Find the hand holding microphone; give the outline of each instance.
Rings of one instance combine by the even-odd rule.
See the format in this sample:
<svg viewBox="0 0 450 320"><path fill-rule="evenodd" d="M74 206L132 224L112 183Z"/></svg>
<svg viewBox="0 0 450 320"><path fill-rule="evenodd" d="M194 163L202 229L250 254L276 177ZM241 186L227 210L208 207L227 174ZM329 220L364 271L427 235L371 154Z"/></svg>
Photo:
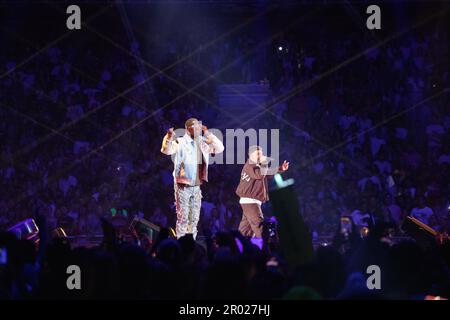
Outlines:
<svg viewBox="0 0 450 320"><path fill-rule="evenodd" d="M275 158L273 158L262 155L259 159L259 161L260 163L266 165L264 164L268 164L271 161L275 160Z"/></svg>
<svg viewBox="0 0 450 320"><path fill-rule="evenodd" d="M168 138L171 138L177 135L175 133L174 130L174 129L173 127L171 128L167 131Z"/></svg>

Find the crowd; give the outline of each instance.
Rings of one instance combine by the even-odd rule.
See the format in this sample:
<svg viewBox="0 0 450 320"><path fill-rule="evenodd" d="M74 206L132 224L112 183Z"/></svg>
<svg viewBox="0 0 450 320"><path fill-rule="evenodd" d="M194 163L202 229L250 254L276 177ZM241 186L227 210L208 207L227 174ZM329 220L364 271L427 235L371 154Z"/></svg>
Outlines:
<svg viewBox="0 0 450 320"><path fill-rule="evenodd" d="M106 219L102 220L103 240L99 246L73 248L67 238L53 237L46 233L45 217L37 213L36 218L40 231L39 245L28 240L19 240L9 233L0 232L0 244L3 252L7 252L7 260L0 265L0 299L141 299L161 300L170 299L234 299L280 299L295 300L346 299L401 299L426 300L450 296L450 279L448 271L450 266L448 241L439 246L435 243L427 248L413 241L407 241L392 245L385 243L374 233L363 239L356 238L345 251L340 250L342 243L337 239L332 245L319 247L309 259L299 264L288 264L283 255L283 248L268 242L266 237L262 250L237 231L219 232L202 243L194 241L190 234L177 240L170 237L167 229L162 230L155 242L121 242L114 229ZM368 265L376 265L382 270L380 279L373 283L377 290L370 290L367 285L367 269ZM68 265L78 266L82 276L77 280L66 273ZM79 290L68 290L71 285Z"/></svg>
<svg viewBox="0 0 450 320"><path fill-rule="evenodd" d="M75 53L76 46L52 46L22 66L18 64L22 56L11 47L1 53L1 72L9 74L0 79L1 157L0 227L6 228L27 217L38 207L45 207L49 226L62 226L69 235L101 233L100 217L110 216L115 210L126 210L129 219L136 215L166 227L174 227L172 161L159 152L161 139L169 127L182 127L184 120L192 116L200 117L205 124L221 128L220 111L213 107L215 88L223 82L251 83L263 80L270 84L273 115L268 113L259 117L259 128L280 128L280 158L290 160L292 169L285 175L294 178L301 214L314 236L333 235L342 216L349 215L359 227L383 221L399 234L404 216L411 215L443 233L449 229L449 168L450 162L449 137L448 60L449 47L444 30L404 36L365 52L360 58L334 72L327 71L368 47L352 34L340 35L328 34L325 28L315 30L314 37L299 36L294 29L252 52L259 40L247 34L229 36L211 46L200 47L203 38L152 39L159 44L149 55L166 74L156 73L142 65L138 59L118 50L112 51L101 46ZM210 182L204 187L200 232L205 235L237 227L241 214L235 190L241 167L216 165L210 168ZM173 78L189 88L205 79L204 71L218 74L215 78L204 82L195 90L198 94L185 94L185 88L173 82ZM137 39L128 45L131 53L143 52ZM22 53L24 58L33 51L32 45ZM271 212L269 203L265 209L267 215L283 213ZM189 54L193 56L178 64L174 63ZM255 77L256 69L264 75ZM117 96L130 87L134 89Z"/></svg>
<svg viewBox="0 0 450 320"><path fill-rule="evenodd" d="M285 119L294 119L295 129L292 125L286 128L287 136L299 137L288 142L288 149L300 151L290 155L293 163L304 164L304 168L296 170L300 182L299 197L305 219L309 222L311 229L319 232L333 229L333 224L326 225L341 215L351 215L355 223L367 226L368 220L386 222L398 231L405 216L410 215L440 231L447 231L449 227L449 107L449 74L439 56L449 50L449 46L440 41L442 34L436 33L396 40L382 47L364 51L365 55L350 68L345 68L329 76L329 80L318 83L316 89L307 89L292 99L282 114ZM317 44L317 50L310 54L306 49L301 63L304 68L298 68L298 57L288 53L280 58L277 70L283 70L275 82L280 92L292 90L297 78L301 84L318 77L358 51L358 45L351 38L346 42L338 43L326 38Z"/></svg>
<svg viewBox="0 0 450 320"><path fill-rule="evenodd" d="M180 298L285 299L345 299L360 298L423 299L428 295L450 297L449 243L424 245L419 241L391 242L386 235L404 235L402 225L406 216L413 216L441 233L448 232L450 226L449 55L448 30L428 27L425 32L414 31L382 43L361 35L315 24L314 32L299 26L269 38L251 31L234 32L211 43L221 33L212 26L202 33L190 33L178 27L178 35L150 33L132 40L120 33L111 35L119 43L126 43L127 52L107 46L93 34L83 34L83 41L59 42L38 52L32 41L10 36L0 55L0 231L30 217L35 217L40 233L40 244L18 239L8 232L0 232L0 299L58 298L123 298L154 299ZM216 88L223 83L268 84L270 88L268 103L271 111L258 116L258 128L280 128L280 160L288 160L291 165L284 178L293 178L300 213L313 239L327 235L334 240L318 247L310 260L298 265L288 265L282 248L266 242L261 250L236 232L242 214L235 191L241 170L240 165L214 165L210 167L210 181L204 186L198 242L187 236L177 240L170 237L169 228L175 225L172 162L160 152L162 137L170 127L181 128L187 118L197 117L210 127L227 128L216 102ZM117 236L110 223L117 215L127 222L137 215L163 227L156 241L125 241ZM74 247L67 238L52 238L50 231L61 226L69 236L100 235L102 244L91 247ZM84 275L81 291L67 291L66 266L70 264L80 265ZM366 267L372 264L382 267L382 290L368 291L366 284ZM283 215L272 210L269 202L262 208L267 216ZM164 71L159 73L136 57L141 57ZM362 227L369 227L369 233L360 238ZM345 215L351 218L351 226L345 225Z"/></svg>

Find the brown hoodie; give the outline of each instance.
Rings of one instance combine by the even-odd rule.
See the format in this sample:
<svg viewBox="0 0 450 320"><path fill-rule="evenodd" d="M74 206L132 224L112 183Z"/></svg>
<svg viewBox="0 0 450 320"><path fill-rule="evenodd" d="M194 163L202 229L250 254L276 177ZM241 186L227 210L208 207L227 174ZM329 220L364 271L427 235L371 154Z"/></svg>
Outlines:
<svg viewBox="0 0 450 320"><path fill-rule="evenodd" d="M279 169L271 169L266 166L259 164L252 163L248 160L245 164L242 170L240 182L236 190L237 195L242 198L247 198L256 199L262 202L265 202L269 200L268 191L268 186L267 177L272 177L275 173L279 172Z"/></svg>

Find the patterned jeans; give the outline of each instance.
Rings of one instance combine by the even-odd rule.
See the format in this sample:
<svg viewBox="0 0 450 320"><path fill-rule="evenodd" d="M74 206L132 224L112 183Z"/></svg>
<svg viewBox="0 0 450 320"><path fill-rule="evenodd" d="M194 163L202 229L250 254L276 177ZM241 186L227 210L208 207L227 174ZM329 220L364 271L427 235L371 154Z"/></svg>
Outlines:
<svg viewBox="0 0 450 320"><path fill-rule="evenodd" d="M174 188L175 190L175 200L177 219L176 225L176 229L177 239L183 236L187 233L192 233L195 240L197 233L197 225L199 221L200 212L202 195L201 191L200 186L191 186L179 184L175 184Z"/></svg>

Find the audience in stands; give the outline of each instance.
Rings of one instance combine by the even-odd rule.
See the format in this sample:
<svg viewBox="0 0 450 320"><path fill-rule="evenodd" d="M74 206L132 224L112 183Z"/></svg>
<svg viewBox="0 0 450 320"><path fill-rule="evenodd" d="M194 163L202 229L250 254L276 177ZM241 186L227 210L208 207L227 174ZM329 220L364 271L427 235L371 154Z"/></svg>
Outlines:
<svg viewBox="0 0 450 320"><path fill-rule="evenodd" d="M334 38L319 28L312 38L298 36L295 32L268 45L265 65L260 64L261 56L252 50L257 41L247 34L233 35L178 64L177 60L197 50L204 39L195 37L170 39L153 50L160 67L174 65L163 74L147 73L132 56L93 47L75 58L67 47L50 47L21 67L21 53L14 52L13 46L1 53L0 68L2 73L15 70L0 80L0 118L8 120L0 122L1 155L0 176L0 226L5 229L29 216L38 207L44 206L49 226L62 226L69 235L101 235L99 218L110 216L113 208L127 210L129 220L138 215L164 227L173 227L175 222L171 171L172 163L159 154L161 138L169 126L182 127L185 119L197 115L208 125L220 127L220 112L212 106L217 85L224 83L269 83L273 101L284 100L271 106L272 111L288 122L282 121L267 113L259 118L261 128L280 128L281 157L291 160L293 170L288 175L294 179L301 214L315 237L325 236L332 237L343 215L351 216L358 225L387 223L394 227L396 234L403 235L400 227L405 216L411 215L442 232L449 230L450 121L448 94L424 101L428 97L449 88L448 62L440 59L450 54L445 32L394 39L333 73L326 72L363 48L349 35ZM234 191L239 175L239 165L215 165L211 169L209 188L205 190L201 223L203 235L238 227L241 213ZM185 89L174 83L173 78L190 88L213 72L217 78L205 82L194 91L198 94L185 94ZM265 206L266 215L279 214ZM137 87L122 96L117 95L133 86ZM138 50L139 44L134 42L129 49ZM243 52L249 53L245 59L240 59Z"/></svg>

